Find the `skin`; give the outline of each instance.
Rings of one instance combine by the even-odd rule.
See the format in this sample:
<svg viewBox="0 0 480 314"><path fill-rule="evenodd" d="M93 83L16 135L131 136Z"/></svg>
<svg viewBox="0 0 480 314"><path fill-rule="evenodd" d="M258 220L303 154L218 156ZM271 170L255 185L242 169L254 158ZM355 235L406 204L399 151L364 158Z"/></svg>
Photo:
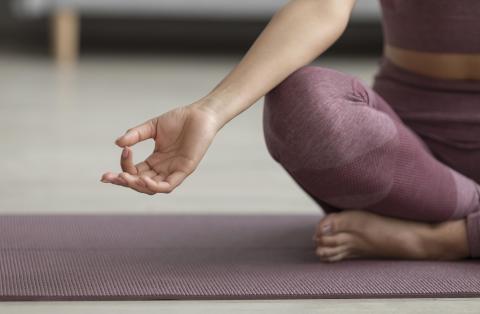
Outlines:
<svg viewBox="0 0 480 314"><path fill-rule="evenodd" d="M423 52L408 50L386 45L384 51L387 58L400 67L419 74L436 78L445 79L480 80L480 54L437 53Z"/></svg>
<svg viewBox="0 0 480 314"><path fill-rule="evenodd" d="M226 123L247 109L297 69L312 62L335 42L344 31L356 0L296 0L290 2L278 11L236 67L204 97L190 104L173 109L128 130L114 142L122 149L120 160L122 173L105 172L100 181L125 187L145 194L170 193L196 169L216 135ZM465 219L454 220L433 224L399 219L383 216L360 210L351 210L322 217L313 236L315 251L321 262L335 262L347 259L375 257L383 258L453 260L469 256ZM386 44L384 54L394 63L413 72L434 77L453 79L480 79L480 55L426 53L400 49ZM148 139L153 139L155 143L153 153L144 160L134 165L131 146Z"/></svg>

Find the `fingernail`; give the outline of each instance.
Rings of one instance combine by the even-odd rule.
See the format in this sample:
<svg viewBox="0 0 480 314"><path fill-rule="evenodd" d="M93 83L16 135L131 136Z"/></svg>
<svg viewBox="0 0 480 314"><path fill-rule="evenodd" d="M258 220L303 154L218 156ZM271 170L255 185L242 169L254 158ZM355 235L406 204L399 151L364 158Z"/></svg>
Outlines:
<svg viewBox="0 0 480 314"><path fill-rule="evenodd" d="M102 182L105 183L108 182L103 178L102 177L100 181Z"/></svg>
<svg viewBox="0 0 480 314"><path fill-rule="evenodd" d="M129 153L127 148L124 148L122 152L122 158L124 158L124 159L128 157L128 153Z"/></svg>
<svg viewBox="0 0 480 314"><path fill-rule="evenodd" d="M327 225L322 226L322 234L326 235L331 234L331 225L329 224L325 224Z"/></svg>

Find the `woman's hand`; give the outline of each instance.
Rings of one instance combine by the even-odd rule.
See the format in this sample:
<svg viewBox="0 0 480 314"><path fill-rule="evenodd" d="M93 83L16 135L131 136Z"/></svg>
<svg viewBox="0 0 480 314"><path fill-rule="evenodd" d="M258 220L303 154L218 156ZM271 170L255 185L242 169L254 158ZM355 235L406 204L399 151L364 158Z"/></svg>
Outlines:
<svg viewBox="0 0 480 314"><path fill-rule="evenodd" d="M176 108L127 131L124 135L118 138L115 143L123 149L120 162L123 172L117 174L110 172L103 174L101 181L107 183L111 183L128 187L140 192L152 195L156 193L169 193L174 189L190 174L195 170L221 126L213 111L207 109L200 104L194 103L192 105ZM142 162L133 165L133 152L129 146L151 138L155 140L154 152Z"/></svg>

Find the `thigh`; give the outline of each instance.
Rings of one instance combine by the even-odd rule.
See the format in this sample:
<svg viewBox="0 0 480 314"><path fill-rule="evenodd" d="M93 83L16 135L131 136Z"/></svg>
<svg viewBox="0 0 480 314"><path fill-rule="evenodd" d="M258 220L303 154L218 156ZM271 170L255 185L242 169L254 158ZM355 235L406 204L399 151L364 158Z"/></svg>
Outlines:
<svg viewBox="0 0 480 314"><path fill-rule="evenodd" d="M474 182L438 160L419 136L406 126L385 100L371 88L353 76L333 70L312 67L294 73L265 97L264 118L264 130L268 149L272 155L304 190L327 211L336 211L346 209L362 209L393 217L432 222L448 220L454 217L463 217L477 208L478 198Z"/></svg>

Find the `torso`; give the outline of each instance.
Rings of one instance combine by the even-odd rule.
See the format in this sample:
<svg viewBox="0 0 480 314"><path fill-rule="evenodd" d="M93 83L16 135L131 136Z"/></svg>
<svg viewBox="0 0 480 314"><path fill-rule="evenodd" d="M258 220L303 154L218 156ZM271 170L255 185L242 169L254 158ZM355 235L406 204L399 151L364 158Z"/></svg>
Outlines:
<svg viewBox="0 0 480 314"><path fill-rule="evenodd" d="M480 80L480 53L476 54L448 53L441 53L423 52L412 50L393 47L392 45L386 44L384 48L384 54L391 62L400 67L419 74L436 78L447 79L461 79Z"/></svg>
<svg viewBox="0 0 480 314"><path fill-rule="evenodd" d="M480 80L480 0L379 0L382 10L382 23L385 43L384 56L396 65L412 72L436 78L466 80Z"/></svg>

